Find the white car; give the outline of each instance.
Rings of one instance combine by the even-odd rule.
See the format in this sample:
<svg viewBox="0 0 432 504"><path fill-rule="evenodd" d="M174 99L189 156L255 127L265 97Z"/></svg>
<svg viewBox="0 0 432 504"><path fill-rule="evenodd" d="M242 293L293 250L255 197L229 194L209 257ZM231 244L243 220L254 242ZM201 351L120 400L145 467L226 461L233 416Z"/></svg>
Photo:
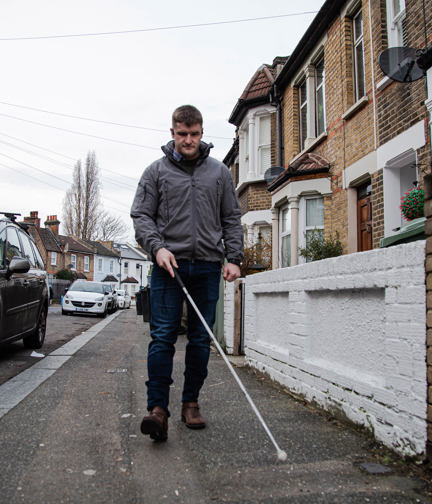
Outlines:
<svg viewBox="0 0 432 504"><path fill-rule="evenodd" d="M63 298L62 305L62 315L81 313L82 314L94 314L101 317L105 317L108 313L113 311L114 304L112 289L108 286L100 282L96 282L84 280L76 280L68 289Z"/></svg>
<svg viewBox="0 0 432 504"><path fill-rule="evenodd" d="M131 305L131 298L129 294L124 290L117 290L117 301L118 307L122 309L127 308L129 309Z"/></svg>

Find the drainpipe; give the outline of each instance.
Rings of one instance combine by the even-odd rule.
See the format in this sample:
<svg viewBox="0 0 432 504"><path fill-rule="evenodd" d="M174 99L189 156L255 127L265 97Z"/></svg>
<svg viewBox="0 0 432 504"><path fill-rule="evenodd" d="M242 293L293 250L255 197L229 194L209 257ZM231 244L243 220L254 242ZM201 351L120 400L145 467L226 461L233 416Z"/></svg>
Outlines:
<svg viewBox="0 0 432 504"><path fill-rule="evenodd" d="M276 111L277 133L277 165L283 168L283 131L282 124L283 126L282 117L282 111L283 113L282 105L282 101L280 96L279 96L277 88L275 84L273 84L273 97L272 104L276 106Z"/></svg>

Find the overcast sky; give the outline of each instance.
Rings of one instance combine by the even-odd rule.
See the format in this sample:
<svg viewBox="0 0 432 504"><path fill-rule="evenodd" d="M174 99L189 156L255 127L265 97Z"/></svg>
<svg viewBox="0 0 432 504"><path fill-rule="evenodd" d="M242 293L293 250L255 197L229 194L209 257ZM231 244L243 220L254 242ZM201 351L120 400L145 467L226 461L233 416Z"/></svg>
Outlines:
<svg viewBox="0 0 432 504"><path fill-rule="evenodd" d="M215 144L211 154L222 161L232 144L235 128L227 122L231 112L248 81L262 63L272 63L274 57L290 55L324 2L320 0L285 1L279 0L234 0L205 1L87 0L0 0L0 210L17 212L24 216L34 209L38 211L43 223L49 214L62 219L64 194L71 184L73 167L78 159L84 160L88 151L94 149L101 174L103 207L124 220L128 240L132 240L133 234L129 211L139 177L148 164L161 156L160 146L170 139L169 129L172 111L179 105L190 103L198 107L204 115L204 140ZM280 16L272 19L230 23L224 22L266 17ZM96 33L121 32L141 29L137 32L92 36Z"/></svg>

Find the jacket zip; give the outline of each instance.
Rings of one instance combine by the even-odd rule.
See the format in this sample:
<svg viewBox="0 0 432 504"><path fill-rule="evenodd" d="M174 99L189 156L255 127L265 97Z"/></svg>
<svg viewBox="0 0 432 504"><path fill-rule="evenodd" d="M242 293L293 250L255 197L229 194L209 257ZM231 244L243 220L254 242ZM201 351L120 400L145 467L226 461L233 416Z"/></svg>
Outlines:
<svg viewBox="0 0 432 504"><path fill-rule="evenodd" d="M192 220L192 255L191 259L193 263L195 261L196 247L196 229L197 225L196 220L196 181L194 175L192 175L191 180L191 198Z"/></svg>

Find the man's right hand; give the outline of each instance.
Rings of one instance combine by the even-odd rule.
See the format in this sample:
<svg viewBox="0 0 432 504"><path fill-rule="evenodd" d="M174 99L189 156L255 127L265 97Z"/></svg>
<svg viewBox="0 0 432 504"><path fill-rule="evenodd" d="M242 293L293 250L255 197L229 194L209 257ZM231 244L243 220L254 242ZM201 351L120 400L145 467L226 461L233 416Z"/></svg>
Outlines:
<svg viewBox="0 0 432 504"><path fill-rule="evenodd" d="M173 279L174 275L173 267L178 268L178 266L175 257L169 250L165 248L160 248L156 253L156 261L158 266L166 270L170 274Z"/></svg>

